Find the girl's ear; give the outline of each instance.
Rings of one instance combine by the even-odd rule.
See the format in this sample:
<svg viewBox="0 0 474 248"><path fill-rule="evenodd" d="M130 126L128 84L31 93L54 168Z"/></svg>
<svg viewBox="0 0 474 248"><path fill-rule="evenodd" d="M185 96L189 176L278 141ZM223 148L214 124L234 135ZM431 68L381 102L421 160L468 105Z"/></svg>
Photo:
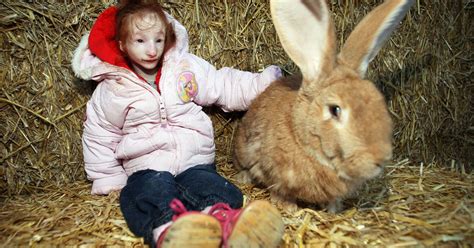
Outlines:
<svg viewBox="0 0 474 248"><path fill-rule="evenodd" d="M125 50L124 45L122 41L119 41L119 48L121 52L125 53Z"/></svg>
<svg viewBox="0 0 474 248"><path fill-rule="evenodd" d="M367 70L368 65L376 55L384 43L388 39L390 35L398 25L412 5L414 4L415 0L387 0L366 15L353 31L348 38L340 53L339 58L347 64L359 74L363 78Z"/></svg>
<svg viewBox="0 0 474 248"><path fill-rule="evenodd" d="M271 13L273 22L281 43L285 51L292 60L300 69L303 76L303 82L317 82L322 75L331 71L334 66L335 56L335 35L333 23L325 0L271 0L270 5Z"/></svg>

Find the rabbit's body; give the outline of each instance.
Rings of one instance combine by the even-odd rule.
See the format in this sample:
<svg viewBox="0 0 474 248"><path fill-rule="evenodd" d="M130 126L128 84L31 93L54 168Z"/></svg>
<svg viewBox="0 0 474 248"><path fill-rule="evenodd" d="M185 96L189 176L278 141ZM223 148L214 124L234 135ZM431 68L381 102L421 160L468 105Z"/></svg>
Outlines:
<svg viewBox="0 0 474 248"><path fill-rule="evenodd" d="M243 119L240 126L252 128L238 128L235 140L235 154L234 165L242 170L240 177L249 177L256 182L270 187L272 192L277 192L280 197L288 200L299 199L311 202L327 202L334 201L338 196L343 195L347 192L346 184L339 179L331 164L321 156L316 157L307 152L304 144L299 143L295 135L297 126L292 124L293 114L297 114L292 109L300 107L297 101L297 90L299 82L291 80L302 80L288 77L275 82L255 100ZM315 144L314 152L318 152L320 148L319 144ZM258 111L263 108L267 111Z"/></svg>
<svg viewBox="0 0 474 248"><path fill-rule="evenodd" d="M271 0L272 16L284 48L302 71L302 77L283 78L273 83L259 96L253 101L248 111L242 120L236 134L235 143L234 163L237 169L241 170L239 177L266 186L277 199L292 203L300 200L310 203L318 203L329 204L331 211L336 211L335 204L365 181L378 175L382 170L381 165L392 157L392 123L384 98L372 82L362 79L368 63L375 55L384 40L393 29L393 19L399 21L413 1L394 0L388 1L364 19L349 38L340 54L336 57L333 27L324 1L305 1L301 3L282 0ZM313 33L300 36L294 29L301 26L301 21L314 27ZM302 47L294 43L303 41L311 43Z"/></svg>
<svg viewBox="0 0 474 248"><path fill-rule="evenodd" d="M246 178L269 187L274 197L292 203L296 200L300 200L311 203L335 204L337 200L354 190L367 179L374 177L381 171L378 165L374 165L370 160L376 160L375 164L381 163L391 156L391 122L382 96L370 82L361 80L358 84L340 85L332 85L323 90L319 96L323 98L336 90L343 88L338 97L346 97L345 103L357 107L366 109L361 115L374 114L379 115L375 118L361 117L367 119L376 119L361 127L351 127L353 131L358 128L371 130L375 130L377 138L362 130L357 130L361 135L346 136L342 133L335 134L333 124L315 121L308 124L307 120L321 113L316 102L310 102L303 96L299 95L299 87L302 78L293 77L281 79L273 83L256 99L242 120L236 134L234 163L241 171L239 177L242 179ZM372 139L372 146L385 150L374 156L369 153L365 147L360 147L355 143L364 140ZM343 149L337 140L345 140L348 146L355 144L350 148L345 148L346 152L352 149L353 155L347 160L342 159L337 153ZM337 75L332 78L336 81L354 77L354 74L347 70L348 75ZM366 96L353 97L357 92ZM357 123L354 119L347 123Z"/></svg>

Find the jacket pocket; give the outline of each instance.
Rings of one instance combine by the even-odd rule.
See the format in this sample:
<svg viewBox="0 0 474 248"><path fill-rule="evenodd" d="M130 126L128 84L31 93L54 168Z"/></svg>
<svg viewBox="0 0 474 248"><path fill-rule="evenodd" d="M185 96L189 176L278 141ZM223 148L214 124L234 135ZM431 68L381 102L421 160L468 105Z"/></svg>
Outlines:
<svg viewBox="0 0 474 248"><path fill-rule="evenodd" d="M149 131L145 128L141 127L137 127L136 129L130 130L130 133L126 134L118 145L116 151L115 149L115 154L117 159L123 159L127 160L136 158L145 154L152 152L156 148L152 142L151 135Z"/></svg>

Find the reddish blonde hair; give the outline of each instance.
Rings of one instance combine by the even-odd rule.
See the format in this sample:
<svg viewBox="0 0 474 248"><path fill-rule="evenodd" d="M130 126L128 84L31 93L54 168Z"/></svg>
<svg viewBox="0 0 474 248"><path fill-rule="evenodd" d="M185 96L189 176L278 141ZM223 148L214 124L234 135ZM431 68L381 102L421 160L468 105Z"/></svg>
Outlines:
<svg viewBox="0 0 474 248"><path fill-rule="evenodd" d="M131 25L132 21L138 18L142 17L147 14L156 14L159 19L164 23L165 27L165 44L164 48L163 55L176 44L176 35L174 30L171 24L168 20L163 9L159 3L155 1L151 0L121 0L118 6L118 10L116 18L116 40L121 42L126 43L131 31Z"/></svg>

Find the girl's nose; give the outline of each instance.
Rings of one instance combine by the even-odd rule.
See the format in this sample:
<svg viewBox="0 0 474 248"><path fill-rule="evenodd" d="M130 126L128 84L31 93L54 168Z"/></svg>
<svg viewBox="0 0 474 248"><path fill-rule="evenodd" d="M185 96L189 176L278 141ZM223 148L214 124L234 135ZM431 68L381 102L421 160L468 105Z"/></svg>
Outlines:
<svg viewBox="0 0 474 248"><path fill-rule="evenodd" d="M150 57L155 57L157 53L156 48L154 44L148 44L146 50L146 54Z"/></svg>

